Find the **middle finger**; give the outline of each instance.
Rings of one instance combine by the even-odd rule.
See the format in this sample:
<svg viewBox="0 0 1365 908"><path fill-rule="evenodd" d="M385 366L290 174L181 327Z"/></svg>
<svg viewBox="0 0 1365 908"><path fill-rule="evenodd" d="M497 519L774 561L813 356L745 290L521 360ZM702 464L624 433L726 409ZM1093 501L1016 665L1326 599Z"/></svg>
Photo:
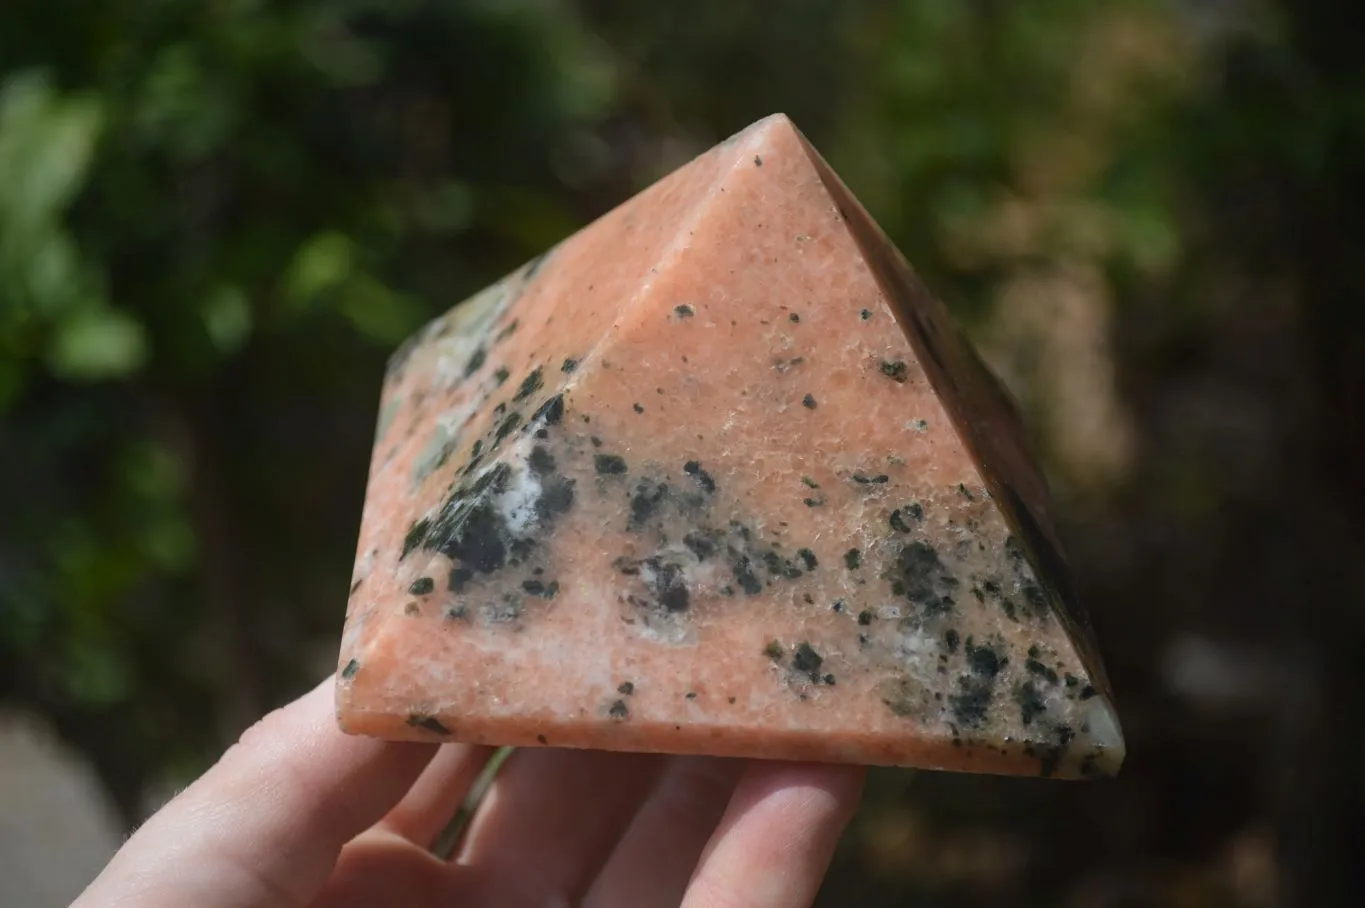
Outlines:
<svg viewBox="0 0 1365 908"><path fill-rule="evenodd" d="M667 908L680 902L697 861L727 807L745 765L743 761L701 757L673 757L665 775L633 819L628 831L610 856L583 902L585 908Z"/></svg>
<svg viewBox="0 0 1365 908"><path fill-rule="evenodd" d="M665 759L652 755L536 748L517 750L508 758L474 818L456 860L461 864L475 866L497 878L514 881L519 892L530 890L576 902L599 871L661 773Z"/></svg>
<svg viewBox="0 0 1365 908"><path fill-rule="evenodd" d="M492 748L466 744L446 744L441 746L434 758L408 792L380 823L380 828L405 838L424 849L430 847L442 830L452 819L468 794L474 782L492 754Z"/></svg>

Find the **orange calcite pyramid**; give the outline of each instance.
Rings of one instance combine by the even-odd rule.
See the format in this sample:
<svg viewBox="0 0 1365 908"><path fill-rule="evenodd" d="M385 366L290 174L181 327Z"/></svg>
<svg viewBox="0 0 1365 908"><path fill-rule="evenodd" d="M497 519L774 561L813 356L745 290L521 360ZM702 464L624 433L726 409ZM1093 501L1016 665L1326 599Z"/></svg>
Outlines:
<svg viewBox="0 0 1365 908"><path fill-rule="evenodd" d="M851 762L1068 778L1113 775L1124 758L1124 743L1092 637L1071 591L1041 482L1008 399L947 315L832 171L785 116L771 116L729 139L428 326L394 355L386 379L338 671L338 719L347 732L378 737Z"/></svg>

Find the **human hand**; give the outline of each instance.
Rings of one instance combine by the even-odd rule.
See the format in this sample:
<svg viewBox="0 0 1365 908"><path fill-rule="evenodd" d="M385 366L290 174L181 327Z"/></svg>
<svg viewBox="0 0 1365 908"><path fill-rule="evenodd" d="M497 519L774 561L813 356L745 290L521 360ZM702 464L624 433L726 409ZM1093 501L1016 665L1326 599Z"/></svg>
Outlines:
<svg viewBox="0 0 1365 908"><path fill-rule="evenodd" d="M370 908L376 906L467 908L546 908L571 905L586 908L802 908L813 901L840 835L856 808L864 779L861 768L540 749L514 750L474 816L454 857L446 862L431 853L431 845L457 811L492 752L486 747L392 743L343 735L335 726L331 680L255 724L209 771L147 821L71 908Z"/></svg>

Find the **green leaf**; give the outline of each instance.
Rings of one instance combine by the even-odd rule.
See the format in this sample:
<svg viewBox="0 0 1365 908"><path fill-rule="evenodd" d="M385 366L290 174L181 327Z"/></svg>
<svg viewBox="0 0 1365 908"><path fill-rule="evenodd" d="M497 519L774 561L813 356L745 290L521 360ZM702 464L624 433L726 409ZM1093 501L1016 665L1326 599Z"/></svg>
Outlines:
<svg viewBox="0 0 1365 908"><path fill-rule="evenodd" d="M326 231L314 236L298 249L285 275L285 293L291 304L298 310L310 306L324 293L334 290L350 276L353 267L354 247L350 238L338 232Z"/></svg>
<svg viewBox="0 0 1365 908"><path fill-rule="evenodd" d="M53 371L66 378L80 380L99 380L125 377L139 369L147 359L148 342L142 325L125 312L111 307L97 306L78 309L65 317L59 324L48 355L49 364Z"/></svg>
<svg viewBox="0 0 1365 908"><path fill-rule="evenodd" d="M384 346L393 345L405 339L421 325L424 309L412 298L398 294L377 281L366 277L350 282L341 301L341 313L360 334Z"/></svg>
<svg viewBox="0 0 1365 908"><path fill-rule="evenodd" d="M474 202L472 194L468 186L458 181L448 181L417 200L415 211L418 221L429 230L439 233L456 233L466 230L473 222Z"/></svg>
<svg viewBox="0 0 1365 908"><path fill-rule="evenodd" d="M118 702L130 695L133 685L133 674L126 654L111 643L99 644L84 640L69 641L64 668L64 682L70 695L79 701L89 704L105 704Z"/></svg>
<svg viewBox="0 0 1365 908"><path fill-rule="evenodd" d="M1118 211L1121 229L1122 251L1136 268L1149 273L1159 273L1171 267L1179 255L1182 247L1178 227L1170 213L1154 202L1145 205L1129 207Z"/></svg>
<svg viewBox="0 0 1365 908"><path fill-rule="evenodd" d="M82 186L94 152L103 119L101 105L93 97L60 97L43 73L27 72L9 77L0 87L0 223L6 231L20 229L30 230L59 213Z"/></svg>
<svg viewBox="0 0 1365 908"><path fill-rule="evenodd" d="M245 294L237 287L230 285L220 285L205 301L201 308L201 317L211 341L222 353L231 354L240 349L250 335L252 328L252 312Z"/></svg>

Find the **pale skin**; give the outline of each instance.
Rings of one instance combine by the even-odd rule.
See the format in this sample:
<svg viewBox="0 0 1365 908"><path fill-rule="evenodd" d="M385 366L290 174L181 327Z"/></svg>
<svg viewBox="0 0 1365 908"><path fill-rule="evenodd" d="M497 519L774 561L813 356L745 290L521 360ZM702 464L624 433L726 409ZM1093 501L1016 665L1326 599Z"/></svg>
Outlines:
<svg viewBox="0 0 1365 908"><path fill-rule="evenodd" d="M431 846L456 812L489 756L487 748L391 743L343 735L335 726L331 680L258 722L207 772L154 815L133 835L72 908L365 908L400 905L409 908L802 908L811 904L861 795L864 772L857 767L532 749L513 752L449 860L434 856Z"/></svg>

